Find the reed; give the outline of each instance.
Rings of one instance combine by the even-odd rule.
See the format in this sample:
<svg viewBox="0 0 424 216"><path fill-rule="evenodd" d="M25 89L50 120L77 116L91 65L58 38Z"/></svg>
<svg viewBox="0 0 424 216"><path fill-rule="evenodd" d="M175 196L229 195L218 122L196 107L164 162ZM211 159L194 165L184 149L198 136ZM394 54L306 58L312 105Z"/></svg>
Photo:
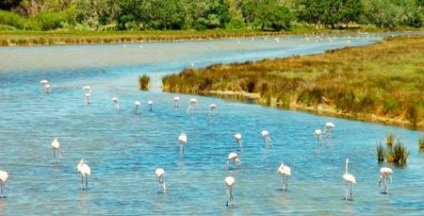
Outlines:
<svg viewBox="0 0 424 216"><path fill-rule="evenodd" d="M380 143L379 143L376 148L377 152L377 158L378 162L384 162L385 156L386 152L385 154L385 150L382 144Z"/></svg>
<svg viewBox="0 0 424 216"><path fill-rule="evenodd" d="M395 136L393 132L389 132L386 136L386 145L388 149L392 149L393 145L393 144L395 141Z"/></svg>
<svg viewBox="0 0 424 216"><path fill-rule="evenodd" d="M149 89L149 85L150 77L146 75L141 75L143 76L139 76L139 89L142 90L147 90Z"/></svg>
<svg viewBox="0 0 424 216"><path fill-rule="evenodd" d="M424 135L422 135L419 139L418 143L419 147L420 152L421 151L424 151Z"/></svg>

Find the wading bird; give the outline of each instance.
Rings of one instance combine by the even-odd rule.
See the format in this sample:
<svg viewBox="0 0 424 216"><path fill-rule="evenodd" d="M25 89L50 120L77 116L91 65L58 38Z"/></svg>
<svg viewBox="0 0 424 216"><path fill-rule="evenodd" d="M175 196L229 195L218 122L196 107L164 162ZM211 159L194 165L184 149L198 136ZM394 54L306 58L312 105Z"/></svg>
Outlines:
<svg viewBox="0 0 424 216"><path fill-rule="evenodd" d="M240 164L240 159L237 153L233 152L231 152L228 157L226 165L226 168L227 170L231 168L229 167L230 163L234 166L237 164L235 163Z"/></svg>
<svg viewBox="0 0 424 216"><path fill-rule="evenodd" d="M345 175L344 173L343 178L346 184L346 193L345 200L353 199L352 198L352 187L356 182L355 177L351 174L348 173L348 171L349 159L346 159L345 166Z"/></svg>
<svg viewBox="0 0 424 216"><path fill-rule="evenodd" d="M210 115L214 115L216 110L216 104L212 103L212 105L211 103L209 107L210 109Z"/></svg>
<svg viewBox="0 0 424 216"><path fill-rule="evenodd" d="M163 168L157 168L155 171L156 176L158 181L159 186L160 185L162 189L162 193L166 193L166 186L164 180L164 173L165 173Z"/></svg>
<svg viewBox="0 0 424 216"><path fill-rule="evenodd" d="M232 206L233 198L233 188L235 181L234 177L230 176L229 176L225 178L226 189L227 195L227 200L226 205L227 207Z"/></svg>
<svg viewBox="0 0 424 216"><path fill-rule="evenodd" d="M332 131L335 127L334 123L330 122L327 122L326 125L326 129L325 133L330 139L331 137L331 133Z"/></svg>
<svg viewBox="0 0 424 216"><path fill-rule="evenodd" d="M61 145L60 142L59 142L57 137L51 142L51 146L54 154L54 158L57 159L59 157L61 157L60 148Z"/></svg>
<svg viewBox="0 0 424 216"><path fill-rule="evenodd" d="M390 168L386 167L382 167L380 170L380 176L378 182L379 187L384 180L384 186L385 184L384 192L385 194L389 194L389 187L387 179L390 178L390 185L392 182L392 178L393 170Z"/></svg>
<svg viewBox="0 0 424 216"><path fill-rule="evenodd" d="M263 137L265 142L268 143L272 142L271 141L269 134L270 133L266 130L262 130L261 133L262 137Z"/></svg>
<svg viewBox="0 0 424 216"><path fill-rule="evenodd" d="M185 133L181 133L178 137L178 139L180 147L180 155L182 156L184 153L184 145L187 144L187 135Z"/></svg>
<svg viewBox="0 0 424 216"><path fill-rule="evenodd" d="M193 98L191 100L190 98L188 109L187 107L187 112L194 110L195 110L196 102L197 104L197 99Z"/></svg>
<svg viewBox="0 0 424 216"><path fill-rule="evenodd" d="M153 101L149 100L148 103L150 113L151 112L153 111Z"/></svg>
<svg viewBox="0 0 424 216"><path fill-rule="evenodd" d="M283 176L283 180L282 189L283 191L287 190L288 186L288 179L290 178L291 174L291 168L289 166L285 165L282 163L280 163L279 167L277 171L277 172Z"/></svg>
<svg viewBox="0 0 424 216"><path fill-rule="evenodd" d="M174 108L179 108L179 104L180 98L177 96L175 96L173 100L174 100Z"/></svg>
<svg viewBox="0 0 424 216"><path fill-rule="evenodd" d="M88 105L92 102L90 102L91 95L92 94L88 92L86 93L85 94L85 98L87 106Z"/></svg>
<svg viewBox="0 0 424 216"><path fill-rule="evenodd" d="M140 113L140 109L141 103L139 101L135 101L134 103L135 107L135 114L139 114Z"/></svg>
<svg viewBox="0 0 424 216"><path fill-rule="evenodd" d="M81 160L77 166L76 168L79 173L80 173L81 177L81 190L87 190L88 186L88 176L91 175L91 169L86 163L85 164L83 159L81 159Z"/></svg>
<svg viewBox="0 0 424 216"><path fill-rule="evenodd" d="M237 144L238 144L241 150L242 147L242 135L240 133L236 133L234 136L234 138Z"/></svg>
<svg viewBox="0 0 424 216"><path fill-rule="evenodd" d="M315 132L315 134L318 144L321 145L323 144L322 133L323 132L319 129L316 129Z"/></svg>
<svg viewBox="0 0 424 216"><path fill-rule="evenodd" d="M119 101L117 97L113 97L112 99L113 103L113 108L117 110L121 109L120 108L119 103Z"/></svg>
<svg viewBox="0 0 424 216"><path fill-rule="evenodd" d="M4 196L7 185L7 181L9 176L7 172L2 170L0 170L0 192L1 198L6 197Z"/></svg>

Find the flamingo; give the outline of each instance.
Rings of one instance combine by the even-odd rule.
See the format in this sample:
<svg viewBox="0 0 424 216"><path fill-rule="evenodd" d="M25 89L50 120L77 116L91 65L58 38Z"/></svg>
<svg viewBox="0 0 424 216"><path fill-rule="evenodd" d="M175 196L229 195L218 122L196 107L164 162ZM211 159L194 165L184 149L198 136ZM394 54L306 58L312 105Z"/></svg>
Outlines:
<svg viewBox="0 0 424 216"><path fill-rule="evenodd" d="M166 186L164 180L164 174L165 172L163 168L157 168L155 171L156 176L159 184L162 188L162 192L165 193L166 193Z"/></svg>
<svg viewBox="0 0 424 216"><path fill-rule="evenodd" d="M175 96L174 99L174 108L179 108L179 104L180 98L177 96Z"/></svg>
<svg viewBox="0 0 424 216"><path fill-rule="evenodd" d="M269 137L269 132L267 130L263 130L262 129L261 134L265 141L267 143L271 142L270 135Z"/></svg>
<svg viewBox="0 0 424 216"><path fill-rule="evenodd" d="M60 142L59 143L57 136L51 143L52 148L54 155L55 160L58 157L56 156L61 156L60 149L59 149L61 145Z"/></svg>
<svg viewBox="0 0 424 216"><path fill-rule="evenodd" d="M242 135L240 133L236 133L234 136L236 143L239 144L240 150L242 147Z"/></svg>
<svg viewBox="0 0 424 216"><path fill-rule="evenodd" d="M210 115L214 115L214 114L216 110L216 104L212 103L212 105L211 103L209 107L210 109Z"/></svg>
<svg viewBox="0 0 424 216"><path fill-rule="evenodd" d="M226 206L232 206L233 196L233 188L235 181L234 177L230 176L229 176L225 178L226 189L227 195L227 199Z"/></svg>
<svg viewBox="0 0 424 216"><path fill-rule="evenodd" d="M47 88L48 85L50 88L48 80L44 79L40 81L40 85L42 86L44 91L46 92L44 93L48 93Z"/></svg>
<svg viewBox="0 0 424 216"><path fill-rule="evenodd" d="M282 191L287 190L288 182L288 180L291 175L291 168L289 166L285 165L281 162L277 171L277 172L283 176L283 182Z"/></svg>
<svg viewBox="0 0 424 216"><path fill-rule="evenodd" d="M318 144L321 145L322 145L323 140L322 139L322 131L320 129L316 129L315 131L315 135L317 139Z"/></svg>
<svg viewBox="0 0 424 216"><path fill-rule="evenodd" d="M3 189L3 187L7 188L7 181L9 176L7 172L2 170L0 170L0 186L1 190L0 191L1 193L0 194L2 199L4 197L5 189Z"/></svg>
<svg viewBox="0 0 424 216"><path fill-rule="evenodd" d="M50 93L50 84L46 83L48 84L44 85L45 92L46 94Z"/></svg>
<svg viewBox="0 0 424 216"><path fill-rule="evenodd" d="M87 86L83 86L82 89L83 89L85 93L91 93L92 92L91 87L90 85L85 85Z"/></svg>
<svg viewBox="0 0 424 216"><path fill-rule="evenodd" d="M193 98L191 100L190 98L189 104L190 102L188 109L187 107L187 112L195 109L195 106L197 102L197 99Z"/></svg>
<svg viewBox="0 0 424 216"><path fill-rule="evenodd" d="M348 169L349 159L346 159L345 166L345 174L343 176L344 181L346 182L346 186L347 188L346 193L345 200L352 199L352 185L357 183L356 182L355 177L351 174L348 173Z"/></svg>
<svg viewBox="0 0 424 216"><path fill-rule="evenodd" d="M240 163L240 159L237 153L233 152L231 152L228 157L226 165L226 169L229 169L229 165L231 162L235 165L236 163Z"/></svg>
<svg viewBox="0 0 424 216"><path fill-rule="evenodd" d="M85 93L86 104L89 105L90 103L91 93L87 92L88 93Z"/></svg>
<svg viewBox="0 0 424 216"><path fill-rule="evenodd" d="M178 137L178 139L180 146L180 152L181 156L183 155L184 151L184 145L187 144L187 135L185 133L181 133Z"/></svg>
<svg viewBox="0 0 424 216"><path fill-rule="evenodd" d="M328 122L327 121L326 126L325 134L327 134L327 136L331 137L331 133L332 129L336 128L335 127L334 123L330 122Z"/></svg>
<svg viewBox="0 0 424 216"><path fill-rule="evenodd" d="M140 101L136 101L134 102L135 108L135 114L139 114L141 104Z"/></svg>
<svg viewBox="0 0 424 216"><path fill-rule="evenodd" d="M148 103L149 107L149 111L152 112L153 110L153 101L149 100Z"/></svg>
<svg viewBox="0 0 424 216"><path fill-rule="evenodd" d="M380 186L382 181L384 181L385 188L384 191L385 194L389 194L389 186L387 180L387 178L390 178L390 185L392 182L392 178L393 170L390 168L386 167L382 167L380 170L380 176L378 181L378 185Z"/></svg>
<svg viewBox="0 0 424 216"><path fill-rule="evenodd" d="M83 159L81 159L81 160L77 166L76 168L79 173L80 173L81 177L81 190L87 190L88 184L88 176L91 175L91 169L86 163L85 164ZM84 185L85 183L85 188L83 187ZM85 178L85 182L84 180Z"/></svg>
<svg viewBox="0 0 424 216"><path fill-rule="evenodd" d="M119 105L119 101L117 97L114 97L112 98L113 104L114 109L119 110L120 109Z"/></svg>

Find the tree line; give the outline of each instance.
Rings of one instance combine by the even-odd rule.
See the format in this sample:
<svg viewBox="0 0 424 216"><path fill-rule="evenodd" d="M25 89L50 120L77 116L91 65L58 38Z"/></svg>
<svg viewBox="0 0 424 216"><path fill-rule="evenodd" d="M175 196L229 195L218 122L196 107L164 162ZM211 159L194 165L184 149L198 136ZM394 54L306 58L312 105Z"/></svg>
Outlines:
<svg viewBox="0 0 424 216"><path fill-rule="evenodd" d="M424 16L424 0L194 0L58 0L1 0L0 5L0 30L46 30L65 29L102 31L107 30L201 30L211 29L276 31L289 30L294 27L308 27L312 25L321 28L347 28L352 24L374 25L378 27L391 29L401 26L421 27Z"/></svg>

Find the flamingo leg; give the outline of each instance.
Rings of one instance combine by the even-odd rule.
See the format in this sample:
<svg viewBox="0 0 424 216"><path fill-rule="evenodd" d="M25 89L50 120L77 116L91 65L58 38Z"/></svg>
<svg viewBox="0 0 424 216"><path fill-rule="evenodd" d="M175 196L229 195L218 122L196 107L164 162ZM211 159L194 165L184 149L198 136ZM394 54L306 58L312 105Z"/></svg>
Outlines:
<svg viewBox="0 0 424 216"><path fill-rule="evenodd" d="M346 183L346 191L345 200L348 200L349 190L349 183Z"/></svg>
<svg viewBox="0 0 424 216"><path fill-rule="evenodd" d="M85 190L89 189L88 188L88 177L89 176L85 175Z"/></svg>
<svg viewBox="0 0 424 216"><path fill-rule="evenodd" d="M81 185L81 190L83 190L84 181L84 177L85 176L81 175L81 182L80 187Z"/></svg>

